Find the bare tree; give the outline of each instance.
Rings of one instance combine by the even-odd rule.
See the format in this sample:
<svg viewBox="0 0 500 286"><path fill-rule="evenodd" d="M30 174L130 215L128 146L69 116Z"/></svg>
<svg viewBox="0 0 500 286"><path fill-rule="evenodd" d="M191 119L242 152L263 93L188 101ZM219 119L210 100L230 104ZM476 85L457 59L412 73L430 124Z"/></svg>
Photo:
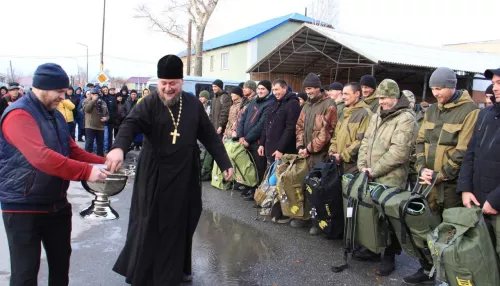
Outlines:
<svg viewBox="0 0 500 286"><path fill-rule="evenodd" d="M86 85L87 83L87 76L86 69L85 69L80 66L78 66L78 72L77 74L72 76L73 81L73 85L82 87Z"/></svg>
<svg viewBox="0 0 500 286"><path fill-rule="evenodd" d="M7 74L7 82L19 82L23 76L24 76L22 72L18 71L14 68L10 69L9 67Z"/></svg>
<svg viewBox="0 0 500 286"><path fill-rule="evenodd" d="M203 54L203 45L205 28L211 16L217 5L219 0L171 0L169 5L166 10L161 13L161 16L154 15L147 6L143 5L136 9L138 14L133 17L148 20L152 23L152 28L164 33L173 38L178 40L187 45L188 44L187 31L184 27L189 23L180 23L178 17L186 13L189 17L194 25L196 34L195 38L192 42L192 48L195 54L194 73L195 76L202 76Z"/></svg>
<svg viewBox="0 0 500 286"><path fill-rule="evenodd" d="M310 16L315 20L313 24L320 26L326 27L330 26L334 28L338 25L339 21L339 0L313 0L310 5L311 9L311 12Z"/></svg>

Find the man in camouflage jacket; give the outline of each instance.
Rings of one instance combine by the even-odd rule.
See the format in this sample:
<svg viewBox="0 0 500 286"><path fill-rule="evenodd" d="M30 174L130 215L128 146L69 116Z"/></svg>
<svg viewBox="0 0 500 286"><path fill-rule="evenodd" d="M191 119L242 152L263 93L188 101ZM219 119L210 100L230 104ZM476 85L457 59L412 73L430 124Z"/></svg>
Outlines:
<svg viewBox="0 0 500 286"><path fill-rule="evenodd" d="M370 178L376 182L391 187L405 188L408 174L410 153L413 145L412 137L419 131L412 111L409 106L410 102L400 91L397 83L390 79L386 79L380 83L374 94L379 99L380 107L379 111L373 115L360 147L357 166L360 172L368 172ZM377 269L376 275L387 276L395 270L395 255L401 252L401 248L395 234L391 232L391 244L386 248L382 261ZM380 259L380 254L375 254L364 248L353 255L353 259L375 261Z"/></svg>
<svg viewBox="0 0 500 286"><path fill-rule="evenodd" d="M454 71L448 68L442 67L434 71L429 80L429 85L438 102L427 109L425 116L416 141L416 152L417 158L416 169L420 176L421 184L430 184L433 172L438 172L436 185L427 199L431 208L436 212L441 213L444 209L463 206L461 196L456 194L457 181L464 155L473 132L479 111L468 92L464 90L456 90L457 79ZM403 279L404 283L419 283L433 281L428 275L433 266L421 262L422 267L414 274Z"/></svg>

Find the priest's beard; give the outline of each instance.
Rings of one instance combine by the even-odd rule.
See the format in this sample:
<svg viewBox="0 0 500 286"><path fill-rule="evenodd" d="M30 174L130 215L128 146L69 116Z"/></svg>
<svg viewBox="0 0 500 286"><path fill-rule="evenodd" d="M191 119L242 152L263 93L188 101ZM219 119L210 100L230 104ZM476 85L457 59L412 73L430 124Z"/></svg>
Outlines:
<svg viewBox="0 0 500 286"><path fill-rule="evenodd" d="M160 96L160 98L163 104L168 107L171 107L175 105L180 101L180 97L181 93L179 93L175 95L176 96L170 99L166 99L164 96Z"/></svg>

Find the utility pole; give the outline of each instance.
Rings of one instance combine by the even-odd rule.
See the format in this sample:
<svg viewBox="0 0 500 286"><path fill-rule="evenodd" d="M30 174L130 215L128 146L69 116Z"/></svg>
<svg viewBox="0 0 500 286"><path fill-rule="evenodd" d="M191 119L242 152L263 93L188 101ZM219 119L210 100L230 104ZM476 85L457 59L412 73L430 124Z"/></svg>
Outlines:
<svg viewBox="0 0 500 286"><path fill-rule="evenodd" d="M191 19L189 20L188 29L187 48L187 69L186 74L189 76L191 72L191 47L192 29L192 21Z"/></svg>
<svg viewBox="0 0 500 286"><path fill-rule="evenodd" d="M105 18L106 4L106 0L104 0L103 18L102 33L102 39L101 56L100 71L101 71L105 70L103 68L104 64L103 59L104 49L104 45L105 27Z"/></svg>
<svg viewBox="0 0 500 286"><path fill-rule="evenodd" d="M86 63L86 81L88 84L88 76L89 78L88 69L88 46L84 44L80 43L77 42L77 44L81 45L86 47L86 52L87 56Z"/></svg>
<svg viewBox="0 0 500 286"><path fill-rule="evenodd" d="M9 61L10 63L11 78L11 81L15 81L14 76L12 65L12 61Z"/></svg>
<svg viewBox="0 0 500 286"><path fill-rule="evenodd" d="M305 12L304 16L308 17L307 16L307 7L305 7Z"/></svg>

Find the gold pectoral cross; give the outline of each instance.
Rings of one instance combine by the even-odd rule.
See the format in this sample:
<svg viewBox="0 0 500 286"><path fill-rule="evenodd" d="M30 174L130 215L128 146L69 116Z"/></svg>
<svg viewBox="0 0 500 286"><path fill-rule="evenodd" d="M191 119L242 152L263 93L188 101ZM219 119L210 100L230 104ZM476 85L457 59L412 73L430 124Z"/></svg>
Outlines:
<svg viewBox="0 0 500 286"><path fill-rule="evenodd" d="M172 143L172 144L176 144L176 138L181 136L179 135L181 134L177 133L177 129L175 129L174 132L169 133L173 136Z"/></svg>

